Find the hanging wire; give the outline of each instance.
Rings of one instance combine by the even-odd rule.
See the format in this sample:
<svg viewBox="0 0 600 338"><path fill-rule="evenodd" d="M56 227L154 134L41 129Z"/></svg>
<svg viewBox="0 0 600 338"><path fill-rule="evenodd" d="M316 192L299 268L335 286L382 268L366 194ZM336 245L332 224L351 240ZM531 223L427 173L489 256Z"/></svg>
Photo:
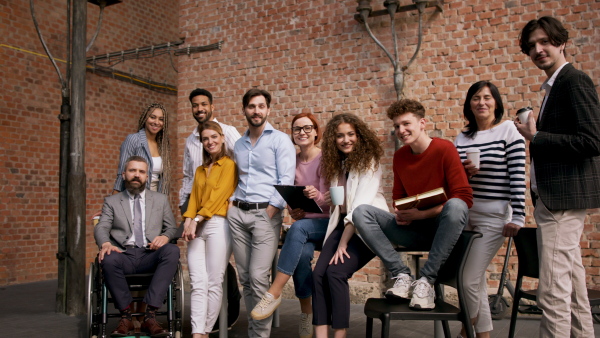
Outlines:
<svg viewBox="0 0 600 338"><path fill-rule="evenodd" d="M94 34L86 48L86 52L88 52L94 43L99 33L101 27L103 16L103 11L106 5L106 1L105 0L101 0L99 3L100 9L98 21L96 29Z"/></svg>
<svg viewBox="0 0 600 338"><path fill-rule="evenodd" d="M67 83L64 79L61 72L56 63L55 60L47 46L39 27L35 14L34 7L34 0L30 0L30 9L33 21L36 31L44 49L55 69L59 77L59 80L61 85L61 89L63 97L68 97L68 87Z"/></svg>
<svg viewBox="0 0 600 338"><path fill-rule="evenodd" d="M176 73L179 73L174 63L172 56L170 47L170 43L168 43L168 52L170 63L173 69Z"/></svg>

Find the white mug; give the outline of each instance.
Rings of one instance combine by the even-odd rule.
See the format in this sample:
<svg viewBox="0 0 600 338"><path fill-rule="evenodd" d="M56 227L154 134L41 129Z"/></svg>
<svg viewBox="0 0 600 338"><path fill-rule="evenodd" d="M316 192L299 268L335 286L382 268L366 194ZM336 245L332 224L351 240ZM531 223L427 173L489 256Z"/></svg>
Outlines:
<svg viewBox="0 0 600 338"><path fill-rule="evenodd" d="M344 186L336 186L334 187L330 187L330 197L333 205L343 205L344 201Z"/></svg>

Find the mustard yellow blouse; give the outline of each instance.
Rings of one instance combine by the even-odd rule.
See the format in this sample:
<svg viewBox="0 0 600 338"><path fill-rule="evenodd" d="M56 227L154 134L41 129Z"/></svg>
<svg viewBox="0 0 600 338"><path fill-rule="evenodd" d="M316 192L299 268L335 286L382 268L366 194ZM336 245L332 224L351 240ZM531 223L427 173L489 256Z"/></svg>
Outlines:
<svg viewBox="0 0 600 338"><path fill-rule="evenodd" d="M210 219L214 215L225 217L227 212L229 200L237 185L238 176L235 163L229 156L225 156L214 163L210 172L207 178L208 168L203 165L198 167L195 172L193 184L187 211L183 216L187 218L194 218L198 215L202 216L206 219Z"/></svg>

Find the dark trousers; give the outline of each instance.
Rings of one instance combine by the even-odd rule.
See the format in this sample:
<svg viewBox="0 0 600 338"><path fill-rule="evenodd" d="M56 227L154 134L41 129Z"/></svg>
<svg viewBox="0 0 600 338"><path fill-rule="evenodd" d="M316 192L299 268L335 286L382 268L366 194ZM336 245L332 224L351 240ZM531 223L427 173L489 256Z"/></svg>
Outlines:
<svg viewBox="0 0 600 338"><path fill-rule="evenodd" d="M154 307L160 307L162 304L173 277L177 269L180 253L179 249L175 244L168 243L157 250L148 250L144 248L131 248L121 253L113 252L109 255L105 255L101 263L104 279L107 287L111 294L115 304L116 309L121 310L126 309L133 300L126 279L124 275L155 272L153 276L145 296L143 302Z"/></svg>
<svg viewBox="0 0 600 338"><path fill-rule="evenodd" d="M340 239L344 229L343 216L339 224L327 239L324 245L313 272L313 297L312 301L313 315L313 325L330 325L334 329L341 329L349 327L350 308L350 300L348 280L355 272L359 270L371 260L375 255L356 234L352 236L348 244L347 251L351 258L344 257L344 263L333 264L329 265L331 259L337 250Z"/></svg>

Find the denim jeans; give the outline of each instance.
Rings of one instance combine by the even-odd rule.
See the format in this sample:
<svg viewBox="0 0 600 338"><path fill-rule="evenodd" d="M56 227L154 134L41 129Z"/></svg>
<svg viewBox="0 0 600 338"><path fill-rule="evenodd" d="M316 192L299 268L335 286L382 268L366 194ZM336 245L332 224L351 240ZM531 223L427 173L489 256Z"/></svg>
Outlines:
<svg viewBox="0 0 600 338"><path fill-rule="evenodd" d="M353 213L353 222L363 240L380 259L393 276L403 273L410 274L410 270L401 260L394 248L393 244L415 249L430 248L428 259L420 271L421 276L426 277L430 283L434 283L437 278L437 272L450 254L455 244L468 222L468 208L465 202L457 198L452 198L446 202L441 212L437 217L423 220L414 221L405 226L397 224L394 214L369 205L360 205Z"/></svg>
<svg viewBox="0 0 600 338"><path fill-rule="evenodd" d="M312 293L312 269L311 262L314 256L315 244L321 244L324 239L329 220L329 218L305 218L294 222L286 234L285 241L283 245L277 267L278 271L292 276L294 283L296 297L301 299L311 297Z"/></svg>

